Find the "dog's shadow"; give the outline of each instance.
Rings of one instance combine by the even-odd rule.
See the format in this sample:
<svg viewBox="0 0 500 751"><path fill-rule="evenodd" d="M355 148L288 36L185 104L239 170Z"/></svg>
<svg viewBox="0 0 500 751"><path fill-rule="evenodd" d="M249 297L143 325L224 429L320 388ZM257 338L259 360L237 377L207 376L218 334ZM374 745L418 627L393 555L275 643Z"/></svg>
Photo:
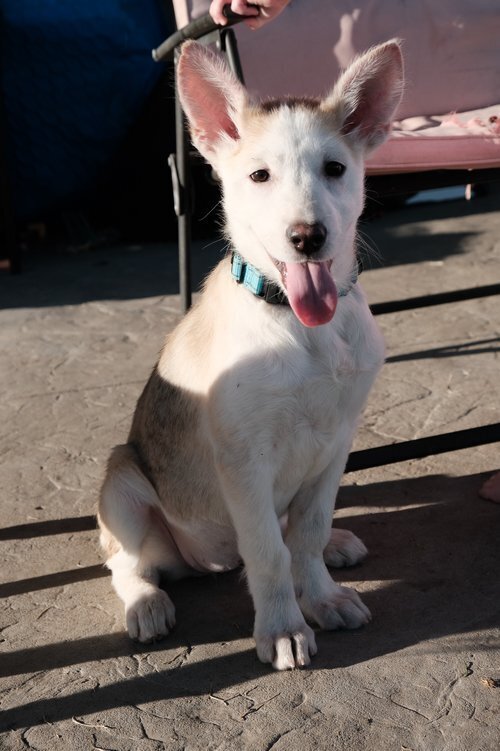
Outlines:
<svg viewBox="0 0 500 751"><path fill-rule="evenodd" d="M488 628L499 622L498 577L499 558L498 537L500 510L499 506L480 500L477 494L484 476L445 477L439 474L411 479L389 481L361 486L345 486L340 489L334 525L351 530L367 544L370 554L363 563L355 567L332 570L333 577L338 582L358 589L373 615L373 621L366 627L355 631L317 632L319 650L311 665L311 669L344 667L397 651L413 644L460 633L465 643L469 632ZM209 642L251 635L253 611L240 571L207 580L190 580L168 587L177 607L179 627L183 629L185 638L195 643L201 626ZM193 611L203 613L202 617L193 617Z"/></svg>
<svg viewBox="0 0 500 751"><path fill-rule="evenodd" d="M479 475L454 478L437 475L340 488L338 525L352 530L366 541L371 554L362 565L334 572L337 581L357 587L373 613L373 622L357 631L317 632L319 651L309 670L341 669L418 644L457 634L464 649L473 648L472 633L496 625L499 617L498 583L498 506L479 500L476 493L483 478ZM65 666L148 653L150 660L159 662L154 675L138 676L60 697L35 700L4 716L6 728L57 720L132 704L191 696L216 693L234 685L271 675L270 667L258 663L251 637L253 608L241 571L186 580L167 586L176 605L178 626L163 644L134 646L123 633L98 636L4 654L2 658L2 674L43 671ZM205 651L205 659L185 660L185 655L198 646Z"/></svg>

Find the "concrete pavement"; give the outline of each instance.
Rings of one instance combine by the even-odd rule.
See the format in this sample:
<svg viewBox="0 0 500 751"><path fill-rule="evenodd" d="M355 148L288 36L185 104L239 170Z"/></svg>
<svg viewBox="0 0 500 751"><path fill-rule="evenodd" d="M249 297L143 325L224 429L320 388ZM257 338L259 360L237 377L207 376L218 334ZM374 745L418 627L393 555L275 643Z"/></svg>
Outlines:
<svg viewBox="0 0 500 751"><path fill-rule="evenodd" d="M354 530L368 545L371 555L361 566L338 572L337 580L357 587L374 615L373 623L358 632L318 633L319 652L310 669L277 674L257 661L252 642L252 606L240 573L183 581L168 588L177 609L177 628L165 643L139 648L124 635L122 611L101 562L93 516L108 449L125 439L134 406L168 330L179 320L174 247L121 245L75 255L58 253L29 256L22 276L0 275L0 370L3 396L0 405L1 566L0 605L0 750L231 751L281 751L319 749L339 751L497 751L500 734L500 590L500 507L476 496L481 480L500 466L498 444L346 475L338 501L337 525ZM356 449L500 420L500 312L498 296L479 300L383 316L379 320L388 341L388 361L372 395L356 443ZM363 231L382 260L364 272L361 280L372 302L489 283L500 279L500 196L493 194L473 201L408 207L365 225ZM218 246L196 248L197 277L219 252Z"/></svg>

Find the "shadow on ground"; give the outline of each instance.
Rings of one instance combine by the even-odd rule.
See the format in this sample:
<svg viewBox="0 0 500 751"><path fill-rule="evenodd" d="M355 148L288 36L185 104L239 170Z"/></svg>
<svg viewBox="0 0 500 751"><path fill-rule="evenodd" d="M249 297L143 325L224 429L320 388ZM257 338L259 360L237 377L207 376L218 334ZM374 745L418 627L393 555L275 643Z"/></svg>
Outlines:
<svg viewBox="0 0 500 751"><path fill-rule="evenodd" d="M459 200L404 206L392 212L382 213L380 217L367 222L361 222L360 228L362 237L368 245L368 250L361 253L367 269L379 266L390 267L429 261L442 261L454 256L460 255L470 242L471 233L460 231L430 233L429 228L422 225L436 220L447 219L452 220L484 213L494 212L498 210L499 188L495 185L490 185L489 194L475 198L471 201ZM412 226L410 233L404 228L408 225Z"/></svg>
<svg viewBox="0 0 500 751"><path fill-rule="evenodd" d="M75 253L43 249L30 251L25 257L23 273L16 275L0 272L0 304L2 308L39 307L76 304L97 300L125 300L178 293L177 246L173 243L142 245L117 245L111 252L109 247ZM399 265L431 260L435 261L460 254L469 235L462 232L450 233L422 234L414 229L404 239L404 253L401 252L401 241L393 234L407 224L419 223L446 217L458 217L498 210L498 193L487 196L478 198L470 202L464 200L406 207L384 215L382 223L377 219L361 223L361 233L375 253L361 251L368 267ZM224 253L224 243L207 241L193 242L191 252L193 289L198 289L203 279ZM383 257L377 262L378 248L383 249Z"/></svg>
<svg viewBox="0 0 500 751"><path fill-rule="evenodd" d="M31 308L73 305L100 300L126 300L178 294L179 288L177 257L177 246L172 243L158 244L117 245L75 253L59 250L31 251L25 256L23 273L13 275L0 271L0 308ZM224 243L208 241L193 243L191 256L193 289L198 289L208 270L214 266L224 254Z"/></svg>
<svg viewBox="0 0 500 751"><path fill-rule="evenodd" d="M500 508L478 499L477 491L483 478L478 475L453 478L438 475L341 488L339 506L342 510L339 526L349 528L364 539L372 554L360 567L338 571L336 579L344 583L369 582L362 596L373 612L374 621L361 631L318 633L318 651L310 670L335 670L393 653L411 645L454 634L462 634L461 645L467 644L466 634L494 627L500 617L498 594L498 540ZM142 677L137 676L94 689L30 702L4 716L4 727L40 724L126 705L215 692L268 673L270 669L258 662L250 639L253 615L252 606L239 571L224 575L186 580L167 586L176 605L178 626L163 645L134 646L122 632L73 640L2 654L1 675L43 672L73 665L143 653L192 650L198 645L219 644L218 655L207 660L183 663L173 657L167 669ZM249 649L224 655L223 645L242 638ZM86 529L92 518L86 517Z"/></svg>

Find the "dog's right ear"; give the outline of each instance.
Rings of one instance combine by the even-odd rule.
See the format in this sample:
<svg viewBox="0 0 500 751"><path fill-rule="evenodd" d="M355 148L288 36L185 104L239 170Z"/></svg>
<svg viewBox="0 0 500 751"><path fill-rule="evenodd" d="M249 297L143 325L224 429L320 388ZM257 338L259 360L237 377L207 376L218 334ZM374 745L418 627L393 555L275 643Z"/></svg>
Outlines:
<svg viewBox="0 0 500 751"><path fill-rule="evenodd" d="M177 68L177 85L182 106L189 121L193 143L208 161L212 161L218 146L224 139L239 140L238 117L247 103L246 90L229 69L221 57L206 47L190 40L183 45Z"/></svg>

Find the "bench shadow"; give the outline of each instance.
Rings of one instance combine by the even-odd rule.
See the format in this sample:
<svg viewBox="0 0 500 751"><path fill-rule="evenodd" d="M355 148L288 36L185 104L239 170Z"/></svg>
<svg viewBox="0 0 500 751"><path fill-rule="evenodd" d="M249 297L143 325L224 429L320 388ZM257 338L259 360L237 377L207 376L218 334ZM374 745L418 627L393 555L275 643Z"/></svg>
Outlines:
<svg viewBox="0 0 500 751"><path fill-rule="evenodd" d="M177 294L179 289L178 274L177 243L158 243L109 245L80 253L72 253L56 248L39 249L26 253L23 273L18 275L0 274L0 296L2 308L40 307L76 304L99 300L125 300ZM498 189L492 188L492 195L476 198L472 201L450 201L404 207L369 221L363 221L360 228L369 245L383 249L383 266L391 266L433 260L440 260L462 253L463 242L471 234L459 233L423 234L417 229L402 240L393 232L403 225L429 221L447 217L459 217L498 210ZM193 289L197 289L208 272L224 256L224 243L220 240L213 241L194 241L191 250ZM368 253L366 259L367 268L381 265Z"/></svg>
<svg viewBox="0 0 500 751"><path fill-rule="evenodd" d="M90 531L97 528L97 521L95 515L87 515L89 516L67 517L60 519L53 519L10 526L0 529L0 541L27 539L46 536L84 531Z"/></svg>
<svg viewBox="0 0 500 751"><path fill-rule="evenodd" d="M27 307L42 308L63 305L72 305L101 300L127 300L179 294L178 249L176 243L147 243L134 245L111 245L79 253L72 253L55 248L49 248L41 252L32 251L25 254L23 271L19 274L0 273L0 293L1 307L5 309ZM193 289L198 289L207 272L223 257L224 244L220 241L198 241L193 243L191 251L192 281Z"/></svg>
<svg viewBox="0 0 500 751"><path fill-rule="evenodd" d="M492 337L487 339L468 341L462 343L454 344L413 352L390 356L386 358L386 364L395 363L408 362L427 359L441 359L454 357L496 353L500 351L500 337Z"/></svg>
<svg viewBox="0 0 500 751"><path fill-rule="evenodd" d="M430 222L442 219L451 219L498 211L499 188L492 183L490 194L474 198L472 201L460 200L413 205L405 205L392 212L382 213L381 217L362 223L360 228L370 247L383 249L383 267L389 267L431 261L445 260L463 252L464 242L474 236L469 232L439 232L432 235L421 223ZM379 265L369 252L366 258L367 268ZM411 232L405 232L403 238L399 232L406 225L413 225Z"/></svg>

